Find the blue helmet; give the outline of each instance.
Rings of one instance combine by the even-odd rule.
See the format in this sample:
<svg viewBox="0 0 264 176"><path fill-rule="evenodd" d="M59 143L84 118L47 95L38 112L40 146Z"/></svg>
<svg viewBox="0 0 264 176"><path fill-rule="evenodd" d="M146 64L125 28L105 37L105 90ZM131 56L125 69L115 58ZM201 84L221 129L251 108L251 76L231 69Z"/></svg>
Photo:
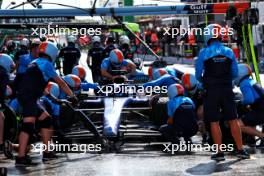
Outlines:
<svg viewBox="0 0 264 176"><path fill-rule="evenodd" d="M168 74L167 70L163 68L162 68L155 70L153 73L153 79L155 80L166 74Z"/></svg>
<svg viewBox="0 0 264 176"><path fill-rule="evenodd" d="M0 66L1 66L9 73L13 71L15 67L15 64L10 56L6 54L1 54L0 52Z"/></svg>
<svg viewBox="0 0 264 176"><path fill-rule="evenodd" d="M77 76L82 80L84 80L86 76L86 72L85 68L79 65L78 65L74 67L73 66L72 73L72 74Z"/></svg>
<svg viewBox="0 0 264 176"><path fill-rule="evenodd" d="M124 58L122 51L121 51L118 49L114 49L110 52L109 57L109 58L112 64L118 66L123 62Z"/></svg>
<svg viewBox="0 0 264 176"><path fill-rule="evenodd" d="M247 64L238 64L238 76L235 80L235 84L238 85L241 80L242 79L248 76L251 76L252 72L252 71L249 65Z"/></svg>
<svg viewBox="0 0 264 176"><path fill-rule="evenodd" d="M170 99L174 98L178 96L184 95L184 89L182 85L178 84L173 84L169 86L168 89L168 93L167 91L168 96Z"/></svg>
<svg viewBox="0 0 264 176"><path fill-rule="evenodd" d="M57 84L53 82L49 82L47 86L46 87L46 91L55 97L58 98L60 94L60 89L58 85L59 84Z"/></svg>
<svg viewBox="0 0 264 176"><path fill-rule="evenodd" d="M208 25L205 29L204 27L204 41L207 46L209 41L209 40L215 38L213 39L220 38L223 36L221 34L222 30L222 26L218 24L212 24Z"/></svg>
<svg viewBox="0 0 264 176"><path fill-rule="evenodd" d="M63 77L63 78L65 82L66 82L69 87L75 91L76 91L80 90L81 82L80 78L78 76L71 74L69 74Z"/></svg>
<svg viewBox="0 0 264 176"><path fill-rule="evenodd" d="M183 86L185 86L183 87L189 91L194 89L197 85L197 80L193 74L188 73L184 73L181 78Z"/></svg>
<svg viewBox="0 0 264 176"><path fill-rule="evenodd" d="M39 52L40 54L44 54L50 57L51 61L52 62L54 63L57 57L58 51L58 50L57 46L53 43L48 41L49 42L42 42L39 46Z"/></svg>

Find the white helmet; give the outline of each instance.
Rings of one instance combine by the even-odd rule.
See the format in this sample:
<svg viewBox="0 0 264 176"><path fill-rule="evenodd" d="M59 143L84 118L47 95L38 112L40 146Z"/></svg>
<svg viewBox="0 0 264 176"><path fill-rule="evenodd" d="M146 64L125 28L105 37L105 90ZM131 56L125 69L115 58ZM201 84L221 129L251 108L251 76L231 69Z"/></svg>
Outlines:
<svg viewBox="0 0 264 176"><path fill-rule="evenodd" d="M6 46L11 47L9 46L15 45L15 42L13 40L9 40L6 42Z"/></svg>
<svg viewBox="0 0 264 176"><path fill-rule="evenodd" d="M15 67L15 64L10 56L6 54L1 54L0 52L0 66L1 66L6 69L6 70L8 73L12 72Z"/></svg>
<svg viewBox="0 0 264 176"><path fill-rule="evenodd" d="M143 60L140 58L134 58L133 61L137 68L138 69L140 69L141 70L143 66Z"/></svg>
<svg viewBox="0 0 264 176"><path fill-rule="evenodd" d="M31 45L37 45L41 44L41 42L39 38L35 38L31 41Z"/></svg>
<svg viewBox="0 0 264 176"><path fill-rule="evenodd" d="M70 35L69 37L68 35L67 41L70 42L75 43L76 39L76 37L72 35Z"/></svg>
<svg viewBox="0 0 264 176"><path fill-rule="evenodd" d="M95 42L99 42L100 44L101 40L99 36L94 36L93 35L92 40L93 45Z"/></svg>
<svg viewBox="0 0 264 176"><path fill-rule="evenodd" d="M48 41L46 42L42 42L39 46L39 52L40 54L44 54L50 57L51 61L52 62L54 63L57 57L58 52L58 48L57 47L54 43Z"/></svg>
<svg viewBox="0 0 264 176"><path fill-rule="evenodd" d="M28 47L29 43L29 40L27 38L23 38L20 42L20 45L23 46Z"/></svg>
<svg viewBox="0 0 264 176"><path fill-rule="evenodd" d="M130 43L130 39L127 37L129 36L123 35L121 37L120 35L119 41L120 45L127 44L129 45Z"/></svg>

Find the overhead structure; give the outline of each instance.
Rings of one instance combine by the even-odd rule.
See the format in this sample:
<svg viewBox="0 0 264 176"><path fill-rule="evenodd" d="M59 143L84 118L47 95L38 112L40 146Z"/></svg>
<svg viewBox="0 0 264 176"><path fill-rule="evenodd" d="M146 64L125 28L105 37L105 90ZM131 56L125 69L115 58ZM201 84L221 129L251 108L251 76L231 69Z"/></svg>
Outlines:
<svg viewBox="0 0 264 176"><path fill-rule="evenodd" d="M91 15L94 16L131 16L142 15L140 16L147 15L158 15L181 14L187 14L191 15L204 14L221 14L226 13L227 9L232 5L236 8L238 13L241 13L250 7L250 2L235 2L229 3L230 2L226 3L201 4L186 4L171 6L158 6L128 7L106 8L98 8L92 9L94 8L86 9L77 8L59 9L4 9L0 10L0 18L5 18L28 17L58 17L87 16Z"/></svg>

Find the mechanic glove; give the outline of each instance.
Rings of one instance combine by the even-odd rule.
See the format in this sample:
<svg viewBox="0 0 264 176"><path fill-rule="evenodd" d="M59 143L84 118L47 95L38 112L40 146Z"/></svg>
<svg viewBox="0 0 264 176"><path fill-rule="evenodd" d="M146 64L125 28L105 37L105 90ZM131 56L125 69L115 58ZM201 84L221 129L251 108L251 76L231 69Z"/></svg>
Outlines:
<svg viewBox="0 0 264 176"><path fill-rule="evenodd" d="M73 105L77 105L78 103L78 99L75 95L70 97L69 96L68 101L70 101Z"/></svg>

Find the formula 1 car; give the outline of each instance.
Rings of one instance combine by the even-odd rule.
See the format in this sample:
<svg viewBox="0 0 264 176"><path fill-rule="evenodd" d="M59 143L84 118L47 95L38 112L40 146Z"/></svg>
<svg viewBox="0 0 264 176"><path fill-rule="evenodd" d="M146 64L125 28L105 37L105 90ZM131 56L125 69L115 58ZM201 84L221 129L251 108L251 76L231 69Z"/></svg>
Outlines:
<svg viewBox="0 0 264 176"><path fill-rule="evenodd" d="M144 75L138 77L133 80L127 80L122 76L116 78L113 84L103 85L101 89L97 91L96 96L89 96L82 93L79 97L80 101L78 107L73 110L73 108L61 108L61 115L62 119L60 121L63 135L63 139L71 139L85 141L87 142L94 141L94 137L99 137L104 140L104 146L106 150L114 151L119 151L121 144L130 141L141 141L145 142L152 141L156 141L160 139L161 135L158 130L158 127L153 124L150 120L150 116L151 108L149 104L149 97L143 95L143 87L140 83L148 81L148 76ZM78 112L79 119L81 115L88 118L92 121L88 122L94 127L89 126L77 125L73 121L73 112ZM61 136L55 136L55 139L62 139ZM77 119L77 123L81 122Z"/></svg>

